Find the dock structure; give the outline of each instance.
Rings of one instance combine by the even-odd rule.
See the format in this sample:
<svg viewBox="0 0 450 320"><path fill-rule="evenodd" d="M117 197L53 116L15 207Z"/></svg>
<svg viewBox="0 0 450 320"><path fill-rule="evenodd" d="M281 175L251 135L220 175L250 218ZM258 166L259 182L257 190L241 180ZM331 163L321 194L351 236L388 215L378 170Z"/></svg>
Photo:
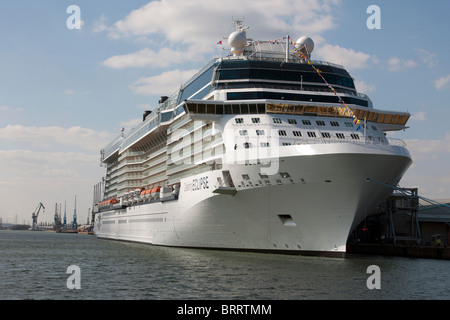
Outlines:
<svg viewBox="0 0 450 320"><path fill-rule="evenodd" d="M391 196L378 206L377 210L368 215L366 219L351 232L348 242L349 252L360 254L369 254L399 256L418 258L450 259L450 199L436 201L419 196L417 188L396 188Z"/></svg>

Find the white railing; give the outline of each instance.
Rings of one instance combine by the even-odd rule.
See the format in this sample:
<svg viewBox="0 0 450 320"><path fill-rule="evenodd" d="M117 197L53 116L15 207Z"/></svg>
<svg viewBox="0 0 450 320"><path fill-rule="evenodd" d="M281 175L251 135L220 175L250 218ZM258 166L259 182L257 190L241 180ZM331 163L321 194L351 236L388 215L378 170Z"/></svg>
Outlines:
<svg viewBox="0 0 450 320"><path fill-rule="evenodd" d="M403 140L394 138L387 138L381 141L377 140L370 140L367 138L362 137L359 139L354 139L350 140L346 138L345 139L333 138L318 137L314 138L307 138L303 137L296 140L292 142L292 145L320 144L344 143L368 144L373 145L395 146L406 147L407 145Z"/></svg>

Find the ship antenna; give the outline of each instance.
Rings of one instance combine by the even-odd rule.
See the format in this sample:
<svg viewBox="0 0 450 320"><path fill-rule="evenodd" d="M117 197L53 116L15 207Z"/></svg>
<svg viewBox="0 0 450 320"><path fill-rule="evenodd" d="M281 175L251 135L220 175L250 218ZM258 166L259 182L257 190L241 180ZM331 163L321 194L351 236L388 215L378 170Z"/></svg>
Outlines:
<svg viewBox="0 0 450 320"><path fill-rule="evenodd" d="M241 32L247 29L249 29L249 27L243 27L244 18L240 19L234 19L233 17L233 19L235 26L235 31Z"/></svg>

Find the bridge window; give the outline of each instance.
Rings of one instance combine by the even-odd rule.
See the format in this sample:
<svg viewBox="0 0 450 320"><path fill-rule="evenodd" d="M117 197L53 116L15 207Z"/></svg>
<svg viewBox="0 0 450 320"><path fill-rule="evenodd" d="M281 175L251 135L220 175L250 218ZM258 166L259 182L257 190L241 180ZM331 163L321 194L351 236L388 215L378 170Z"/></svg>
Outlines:
<svg viewBox="0 0 450 320"><path fill-rule="evenodd" d="M277 124L281 124L282 122L283 121L279 118L273 118L273 122Z"/></svg>
<svg viewBox="0 0 450 320"><path fill-rule="evenodd" d="M339 127L339 123L336 121L330 121L331 126L335 127Z"/></svg>

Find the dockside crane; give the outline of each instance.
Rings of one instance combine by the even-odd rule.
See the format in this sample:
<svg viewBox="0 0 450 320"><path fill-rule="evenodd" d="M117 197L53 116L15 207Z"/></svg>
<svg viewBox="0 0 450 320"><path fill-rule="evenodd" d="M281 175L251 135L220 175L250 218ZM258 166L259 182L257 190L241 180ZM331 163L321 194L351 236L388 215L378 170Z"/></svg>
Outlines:
<svg viewBox="0 0 450 320"><path fill-rule="evenodd" d="M32 225L32 229L33 231L37 231L38 230L38 226L37 221L39 213L42 207L43 211L46 209L42 203L39 203L38 207L36 209L32 214L32 221L33 221Z"/></svg>

